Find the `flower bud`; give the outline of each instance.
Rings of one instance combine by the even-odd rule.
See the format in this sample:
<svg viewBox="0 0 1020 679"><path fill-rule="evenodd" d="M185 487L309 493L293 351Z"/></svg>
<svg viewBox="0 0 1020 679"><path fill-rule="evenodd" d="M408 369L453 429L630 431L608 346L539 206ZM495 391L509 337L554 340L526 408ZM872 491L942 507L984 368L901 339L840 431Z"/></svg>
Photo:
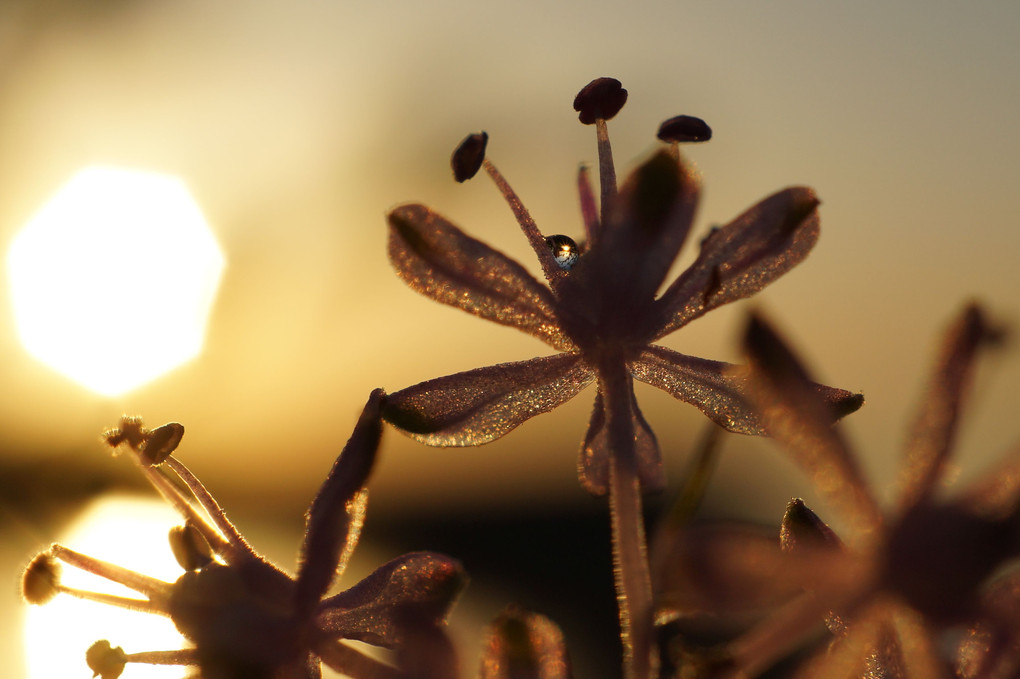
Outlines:
<svg viewBox="0 0 1020 679"><path fill-rule="evenodd" d="M842 542L833 530L798 498L794 498L788 504L781 523L780 536L780 543L783 551L795 553L798 549L823 547L824 548L842 548Z"/></svg>
<svg viewBox="0 0 1020 679"><path fill-rule="evenodd" d="M576 96L573 103L574 110L579 112L579 120L586 125L594 124L597 119L608 120L614 117L622 108L627 99L627 90L623 89L620 81L612 78L602 77L592 81L581 90Z"/></svg>
<svg viewBox="0 0 1020 679"><path fill-rule="evenodd" d="M484 160L488 136L485 131L478 133L470 134L461 142L452 155L451 162L455 180L460 183L473 178L480 168Z"/></svg>

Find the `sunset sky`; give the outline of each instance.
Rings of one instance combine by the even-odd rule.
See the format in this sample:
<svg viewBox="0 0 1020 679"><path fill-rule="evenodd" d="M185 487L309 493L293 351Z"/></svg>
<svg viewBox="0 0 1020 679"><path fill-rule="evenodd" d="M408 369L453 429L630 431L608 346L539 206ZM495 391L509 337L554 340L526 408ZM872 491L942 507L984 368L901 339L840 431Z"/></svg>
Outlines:
<svg viewBox="0 0 1020 679"><path fill-rule="evenodd" d="M8 294L0 295L0 476L31 485L39 498L58 475L126 473L100 451L96 437L125 411L157 424L175 419L187 427L181 457L233 506L263 508L269 492L279 510L299 519L373 387L394 390L439 375L553 352L532 338L430 301L403 286L387 262L385 212L403 202L423 202L540 275L527 243L495 188L483 177L459 186L450 178L449 153L468 132L488 131L490 158L505 174L545 233L581 234L575 181L578 164L596 161L594 131L579 124L570 104L578 89L597 76L618 77L631 96L609 128L620 176L655 149L658 122L679 113L701 116L714 128L713 141L685 150L702 175L703 199L692 240L786 185L811 185L821 197L822 238L810 258L752 301L716 311L664 340L667 346L694 355L736 362L738 333L751 306L767 314L802 352L820 381L864 393L867 405L844 425L869 474L886 496L913 410L922 392L940 332L965 302L976 298L1004 323L1020 324L1020 4L1006 0L972 3L864 0L850 4L800 1L634 2L282 2L275 0L157 3L117 0L89 13L72 2L18 2L0 7L0 241L5 245L59 187L86 165L114 165L175 175L186 183L214 231L227 262L202 354L183 367L117 399L94 395L32 359L17 340ZM432 450L388 431L372 484L373 516L450 509L593 503L576 484L575 460L595 393L591 390L482 449ZM790 496L816 497L802 475L768 442L729 436L708 501L708 511L775 522ZM1020 440L1020 357L1014 344L982 364L957 447L961 480L976 474ZM637 392L675 482L705 421L695 409L649 387ZM0 565L11 574L50 539L56 521L38 521L0 494ZM122 307L111 300L106 333L131 336L135 317L166 310ZM62 477L53 494L75 486Z"/></svg>

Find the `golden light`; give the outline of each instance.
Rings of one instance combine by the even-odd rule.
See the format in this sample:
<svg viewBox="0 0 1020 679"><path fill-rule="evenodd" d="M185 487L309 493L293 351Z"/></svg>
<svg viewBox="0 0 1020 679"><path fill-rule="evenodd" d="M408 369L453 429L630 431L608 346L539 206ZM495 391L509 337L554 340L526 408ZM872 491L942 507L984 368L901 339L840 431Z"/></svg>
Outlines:
<svg viewBox="0 0 1020 679"><path fill-rule="evenodd" d="M206 325L224 264L224 257L195 201L181 181L166 175L108 167L91 167L75 175L16 235L9 249L7 263L15 320L22 343L33 356L78 383L102 395L118 395L146 383L196 356L201 349Z"/></svg>
<svg viewBox="0 0 1020 679"><path fill-rule="evenodd" d="M179 649L185 644L169 618L126 610L61 594L45 605L26 607L24 628L28 679L62 679L66 677L87 677L91 673L85 662L85 651L95 641L105 639L129 652ZM97 501L83 512L80 518L58 542L86 554L171 582L183 573L171 553L167 538L169 528L182 522L179 515L163 502L129 496L111 496ZM66 566L62 570L62 583L70 587L122 595L137 598L137 593L117 584ZM133 664L124 672L134 679L179 677L184 673L180 666L156 666Z"/></svg>

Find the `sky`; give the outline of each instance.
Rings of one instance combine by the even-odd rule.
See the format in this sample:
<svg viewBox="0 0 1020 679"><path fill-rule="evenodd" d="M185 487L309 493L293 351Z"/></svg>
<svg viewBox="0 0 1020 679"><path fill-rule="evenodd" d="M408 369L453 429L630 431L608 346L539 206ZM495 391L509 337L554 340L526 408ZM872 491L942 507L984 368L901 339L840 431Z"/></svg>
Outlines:
<svg viewBox="0 0 1020 679"><path fill-rule="evenodd" d="M670 348L707 358L738 361L737 338L750 307L766 313L802 353L820 380L865 394L866 406L843 425L872 480L886 494L941 331L966 301L978 300L1005 324L1020 322L1018 288L1020 148L1020 5L1014 2L696 2L281 2L277 0L157 3L117 0L87 11L70 3L5 3L0 15L0 241L6 245L57 188L85 165L110 164L173 174L184 180L212 227L227 262L202 354L160 379L118 398L98 397L35 361L18 342L6 289L0 297L0 471L45 495L57 475L94 479L117 473L98 447L98 434L125 413L186 425L185 449L194 470L243 510L272 492L276 510L299 517L375 386L393 390L440 375L551 352L534 339L432 302L403 286L387 263L385 212L403 202L422 202L538 273L538 267L502 198L488 181L452 182L448 154L468 132L488 131L490 159L503 171L545 233L581 234L574 179L579 164L596 161L594 132L578 123L570 101L595 76L617 77L631 96L609 129L621 176L655 149L657 123L677 113L697 115L713 126L714 140L686 151L702 176L703 197L693 238L787 185L811 185L821 197L821 241L807 260L753 300L716 311L664 340ZM485 448L432 450L388 431L372 484L374 511L395 516L461 508L511 508L519 504L591 505L576 482L575 459L594 396L590 391ZM725 515L776 521L790 496L813 497L810 487L778 449L764 441L728 436L707 507ZM1020 367L1014 346L983 362L958 442L959 477L969 479L1020 439L1014 398ZM637 395L661 445L671 479L678 480L705 422L696 410L648 387ZM11 564L32 555L53 527L0 496ZM105 332L132 335L136 316L155 312L111 304ZM55 488L85 493L66 477Z"/></svg>

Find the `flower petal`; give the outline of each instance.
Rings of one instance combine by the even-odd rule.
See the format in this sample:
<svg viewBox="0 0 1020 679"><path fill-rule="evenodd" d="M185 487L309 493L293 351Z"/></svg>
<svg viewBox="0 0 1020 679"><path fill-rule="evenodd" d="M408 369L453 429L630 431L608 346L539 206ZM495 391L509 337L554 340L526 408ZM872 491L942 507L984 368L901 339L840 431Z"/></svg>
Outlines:
<svg viewBox="0 0 1020 679"><path fill-rule="evenodd" d="M573 397L594 380L594 373L577 354L560 354L518 362L498 364L427 381L399 391L387 397L383 412L383 418L418 441L434 446L467 446L484 444L501 437L531 417L551 410Z"/></svg>
<svg viewBox="0 0 1020 679"><path fill-rule="evenodd" d="M983 474L980 479L972 483L958 496L958 500L965 510L988 519L1003 519L1020 506L1020 447L1015 446L1005 458Z"/></svg>
<svg viewBox="0 0 1020 679"><path fill-rule="evenodd" d="M658 301L662 328L654 337L659 339L716 307L754 294L785 273L805 258L815 244L819 235L818 200L812 189L801 187L786 189L766 198L725 226L714 230L702 240L698 258L666 291Z"/></svg>
<svg viewBox="0 0 1020 679"><path fill-rule="evenodd" d="M975 305L968 305L948 330L933 372L932 379L914 423L905 451L900 480L901 486L900 507L901 512L927 497L935 490L944 465L949 456L955 434L963 400L971 379L978 350L996 341L1001 334L989 325L981 309Z"/></svg>
<svg viewBox="0 0 1020 679"><path fill-rule="evenodd" d="M544 616L508 606L488 627L483 645L479 678L484 679L569 679L572 675L563 636L557 625Z"/></svg>
<svg viewBox="0 0 1020 679"><path fill-rule="evenodd" d="M805 570L799 561L783 553L774 536L747 526L722 524L706 526L686 526L664 533L656 546L657 550L654 560L660 566L653 575L653 587L656 597L658 622L704 614L718 614L762 610L786 601L800 593Z"/></svg>
<svg viewBox="0 0 1020 679"><path fill-rule="evenodd" d="M629 367L634 378L662 389L676 398L695 406L713 421L727 430L745 434L764 435L765 431L749 402L745 401L746 381L735 374L731 364L689 356L657 345L650 345Z"/></svg>
<svg viewBox="0 0 1020 679"><path fill-rule="evenodd" d="M629 366L635 379L660 388L680 400L694 405L715 423L732 432L760 436L768 434L748 398L748 378L742 366L685 355L658 345L651 345ZM812 382L810 386L826 405L830 424L859 409L863 403L862 395Z"/></svg>
<svg viewBox="0 0 1020 679"><path fill-rule="evenodd" d="M428 620L435 624L442 623L457 597L467 583L467 577L459 562L439 554L428 552L414 552L396 558L385 564L351 588L324 601L319 606L316 621L320 629L339 638L352 639L386 647L392 647L402 643L404 627L401 621L410 617L417 620Z"/></svg>
<svg viewBox="0 0 1020 679"><path fill-rule="evenodd" d="M439 302L453 306L501 324L512 326L537 337L560 350L571 350L573 345L560 330L555 310L555 299L550 290L535 279L520 264L485 244L467 235L435 212L422 205L403 205L389 213L390 235L388 248L390 260L397 273L412 289Z"/></svg>
<svg viewBox="0 0 1020 679"><path fill-rule="evenodd" d="M865 537L874 532L883 522L877 504L864 480L855 458L837 431L833 429L833 405L808 378L804 369L791 351L770 326L759 317L752 316L743 340L744 349L751 363L748 397L756 407L762 422L769 435L780 441L815 484L816 488L834 510L851 523L858 537ZM863 402L863 397L843 392L847 398L836 401L836 406L844 409L837 416L856 410Z"/></svg>
<svg viewBox="0 0 1020 679"><path fill-rule="evenodd" d="M578 465L579 479L587 491L593 495L602 496L608 492L610 459L611 455L606 424L606 416L602 394L598 392L588 428L579 456ZM654 433L644 418L632 393L632 416L635 441L634 445L641 487L644 492L660 491L665 485L665 478L659 448Z"/></svg>
<svg viewBox="0 0 1020 679"><path fill-rule="evenodd" d="M606 217L606 221L576 273L585 277L584 287L601 301L604 317L620 318L629 324L631 317L650 305L689 232L698 202L699 188L694 173L687 167L678 163L665 151L657 154L636 170L624 185Z"/></svg>
<svg viewBox="0 0 1020 679"><path fill-rule="evenodd" d="M357 541L364 516L365 493L361 492L367 481L380 440L382 427L380 411L384 393L377 389L372 392L350 438L334 464L309 508L306 519L305 537L301 548L295 590L295 603L299 620L310 613L346 562Z"/></svg>

